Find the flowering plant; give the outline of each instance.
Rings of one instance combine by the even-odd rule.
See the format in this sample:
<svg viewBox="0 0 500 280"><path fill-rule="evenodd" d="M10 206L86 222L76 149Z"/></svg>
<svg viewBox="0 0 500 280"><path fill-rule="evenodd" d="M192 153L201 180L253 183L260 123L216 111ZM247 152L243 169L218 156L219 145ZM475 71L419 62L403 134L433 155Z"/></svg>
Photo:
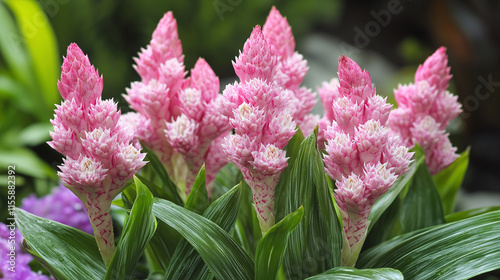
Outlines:
<svg viewBox="0 0 500 280"><path fill-rule="evenodd" d="M451 77L444 48L440 48L418 68L414 84L399 87L394 93L399 107L395 110L376 91L369 74L350 58L340 56L338 76L317 89L325 110L323 118L309 114L315 102L312 90L300 86L307 71L307 63L295 49L295 42L286 19L273 7L263 28L256 26L232 66L240 81L227 85L220 95L219 80L206 61L200 58L187 78L183 61L182 49L174 16L170 11L161 19L149 45L139 53L135 67L142 81L133 82L124 97L134 111L122 115L113 101L101 99L103 81L77 44L69 45L58 87L64 102L56 108L49 145L66 157L59 173L62 183L84 203L95 236L21 210L16 211L18 226L25 239L24 246L56 279L339 279L465 279L500 268L500 211L496 208L453 213L455 198L468 165L468 150L456 155L445 131L446 125L461 112L457 98L446 90ZM111 204L126 211L126 222L112 221ZM119 241L114 241L115 232L119 233Z"/></svg>

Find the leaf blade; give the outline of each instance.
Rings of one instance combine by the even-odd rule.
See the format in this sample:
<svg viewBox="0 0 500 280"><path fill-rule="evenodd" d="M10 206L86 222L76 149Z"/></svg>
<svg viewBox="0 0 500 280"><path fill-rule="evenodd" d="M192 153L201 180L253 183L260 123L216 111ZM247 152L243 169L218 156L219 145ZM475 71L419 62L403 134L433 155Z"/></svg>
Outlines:
<svg viewBox="0 0 500 280"><path fill-rule="evenodd" d="M161 199L155 199L153 206L153 212L155 216L181 233L200 254L204 261L217 278L224 279L253 279L254 273L254 266L253 262L243 250L226 232L213 222L199 215L185 209L169 201Z"/></svg>
<svg viewBox="0 0 500 280"><path fill-rule="evenodd" d="M283 258L288 244L288 238L290 234L296 227L303 217L303 207L300 208L288 215L272 227L269 230L261 239L258 244L255 259L256 280L272 280L276 279L279 269L283 262Z"/></svg>
<svg viewBox="0 0 500 280"><path fill-rule="evenodd" d="M369 268L390 267L401 271L406 279L468 279L474 276L496 269L500 269L500 247L498 243L500 239L500 211L495 211L470 218L447 224L439 225L404 234L376 246L362 253L357 263L360 268Z"/></svg>
<svg viewBox="0 0 500 280"><path fill-rule="evenodd" d="M38 217L23 210L18 208L16 209L17 217L17 224L19 229L23 235L28 246L28 250L36 258L40 260L42 265L58 279L103 279L106 272L105 268L94 238L90 235L68 226L49 220Z"/></svg>

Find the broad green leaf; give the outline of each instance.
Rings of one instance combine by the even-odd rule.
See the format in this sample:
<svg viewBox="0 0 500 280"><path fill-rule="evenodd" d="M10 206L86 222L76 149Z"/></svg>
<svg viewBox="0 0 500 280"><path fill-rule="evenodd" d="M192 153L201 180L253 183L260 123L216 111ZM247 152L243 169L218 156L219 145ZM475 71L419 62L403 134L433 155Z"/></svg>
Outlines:
<svg viewBox="0 0 500 280"><path fill-rule="evenodd" d="M57 279L90 279L100 280L104 278L106 271L105 267L93 236L68 226L49 220L38 217L23 210L18 208L16 209L17 217L17 225L25 240L27 250Z"/></svg>
<svg viewBox="0 0 500 280"><path fill-rule="evenodd" d="M163 165L159 159L154 152L144 145L142 145L143 149L147 154L145 158L146 161L150 161L146 167L152 168L157 176L159 177L164 190L168 195L170 200L179 205L184 205L184 203L178 192L176 185L172 182L168 174Z"/></svg>
<svg viewBox="0 0 500 280"><path fill-rule="evenodd" d="M468 166L469 160L469 156L470 148L467 148L452 164L433 177L435 183L441 199L443 207L443 211L445 215L451 214L454 210L456 198L458 191L461 186Z"/></svg>
<svg viewBox="0 0 500 280"><path fill-rule="evenodd" d="M58 103L59 98L59 94L56 86L59 74L60 68L59 54L55 37L54 32L44 12L38 2L33 0L4 0L12 11L20 25L19 25L23 40L30 55L37 84L36 90L36 95L42 94L44 107L50 112L54 103Z"/></svg>
<svg viewBox="0 0 500 280"><path fill-rule="evenodd" d="M233 163L230 162L224 166L218 173L214 182L214 186L211 197L211 200L214 200L221 196L231 189L234 186L240 183L243 179L241 172Z"/></svg>
<svg viewBox="0 0 500 280"><path fill-rule="evenodd" d="M394 269L388 268L366 269L360 269L348 267L335 267L325 272L312 277L307 278L306 280L366 280L371 280L375 279L380 280L403 280L404 278L400 271Z"/></svg>
<svg viewBox="0 0 500 280"><path fill-rule="evenodd" d="M290 176L291 171L297 157L298 151L299 153L300 146L304 139L304 137L299 127L294 135L289 141L285 147L286 155L289 158L287 162L288 166L280 175L280 179L275 189L275 194L274 196L275 204L280 205L285 203L285 196L287 193L286 189L289 184ZM275 207L274 212L276 223L282 219L286 216L285 209L280 207Z"/></svg>
<svg viewBox="0 0 500 280"><path fill-rule="evenodd" d="M17 149L5 150L0 150L0 166L7 166L12 164L16 165L16 173L32 176L38 178L52 178L56 180L57 176L54 170L44 162L34 153L30 149L18 148Z"/></svg>
<svg viewBox="0 0 500 280"><path fill-rule="evenodd" d="M187 199L186 203L184 207L187 209L199 214L203 213L209 205L209 201L206 186L205 165L203 165L200 170L196 178L190 193Z"/></svg>
<svg viewBox="0 0 500 280"><path fill-rule="evenodd" d="M304 206L304 217L295 230L290 235L288 248L284 263L286 275L290 278L302 278L319 273L336 266L340 265L340 252L342 245L342 236L341 229L326 180L322 158L316 143L317 129L302 142L295 162L291 171L289 183L284 190L284 196L285 200L274 206L284 208L287 215L300 207Z"/></svg>
<svg viewBox="0 0 500 280"><path fill-rule="evenodd" d="M0 3L0 51L4 60L7 64L9 70L13 73L13 77L23 85L26 86L32 84L33 75L30 58L26 50L24 43L24 38L20 35L15 23L14 19L9 12L6 6Z"/></svg>
<svg viewBox="0 0 500 280"><path fill-rule="evenodd" d="M18 142L22 145L34 146L50 140L50 131L54 129L52 125L48 120L45 122L40 122L32 124L22 130L18 138Z"/></svg>
<svg viewBox="0 0 500 280"><path fill-rule="evenodd" d="M453 213L446 216L445 215L445 220L448 224L449 223L461 220L480 215L486 213L495 211L500 210L500 206L495 206L493 207L486 207L467 210L462 211Z"/></svg>
<svg viewBox="0 0 500 280"><path fill-rule="evenodd" d="M500 242L500 210L488 213L451 223L434 226L401 235L372 248L361 254L356 265L360 268L374 268L389 267L401 271L406 279L422 279L445 280L452 279L456 280L465 279L500 268Z"/></svg>
<svg viewBox="0 0 500 280"><path fill-rule="evenodd" d="M257 216L255 210L253 206L253 197L251 189L245 181L241 181L242 189L242 193L241 197L242 201L239 206L237 219L234 231L232 235L238 242L242 246L249 256L254 257L258 242L262 236L262 234Z"/></svg>
<svg viewBox="0 0 500 280"><path fill-rule="evenodd" d="M255 259L255 265L256 275L255 279L260 280L265 280L267 279L272 280L276 279L279 270L283 262L283 258L288 244L288 238L290 234L296 227L302 218L303 216L303 208L301 207L294 212L293 212L269 229L269 230L261 239L258 244Z"/></svg>
<svg viewBox="0 0 500 280"><path fill-rule="evenodd" d="M205 263L218 279L254 279L254 266L253 262L243 250L231 237L230 235L216 224L202 216L192 212L169 201L157 198L154 200L153 211L156 217L175 229L196 249L203 259Z"/></svg>
<svg viewBox="0 0 500 280"><path fill-rule="evenodd" d="M400 215L401 199L395 199L387 209L383 213L369 232L363 245L363 250L367 249L383 242L397 235L401 234Z"/></svg>
<svg viewBox="0 0 500 280"><path fill-rule="evenodd" d="M402 202L400 209L400 219L402 232L404 233L427 227L444 223L444 217L442 207L442 203L431 175L428 170L426 164L421 164L410 182L408 190ZM419 150L417 153L423 153L418 146L415 148Z"/></svg>
<svg viewBox="0 0 500 280"><path fill-rule="evenodd" d="M165 279L212 279L213 277L203 278L209 275L209 271L202 258L189 242L185 240L182 240L173 255L172 260L165 275ZM241 186L238 185L234 187L210 205L203 214L204 217L215 223L228 233L233 227L238 213L232 209L237 209L240 201L241 193Z"/></svg>
<svg viewBox="0 0 500 280"><path fill-rule="evenodd" d="M135 201L131 210L129 218L124 228L120 239L108 269L105 279L127 279L132 278L135 267L152 237L156 229L156 220L152 213L153 196L137 177L134 178L137 195Z"/></svg>
<svg viewBox="0 0 500 280"><path fill-rule="evenodd" d="M369 231L374 227L378 220L386 210L400 194L405 187L413 178L417 169L423 164L425 164L425 159L422 157L417 157L411 164L408 171L403 175L398 178L398 179L390 189L375 202L373 207L369 215L369 219L370 223L368 230Z"/></svg>

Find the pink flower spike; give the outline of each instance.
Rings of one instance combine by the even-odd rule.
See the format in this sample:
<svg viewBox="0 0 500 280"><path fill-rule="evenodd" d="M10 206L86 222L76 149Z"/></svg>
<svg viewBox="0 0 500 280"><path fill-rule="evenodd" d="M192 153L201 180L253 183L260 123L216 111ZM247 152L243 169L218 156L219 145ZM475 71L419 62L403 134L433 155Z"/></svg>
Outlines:
<svg viewBox="0 0 500 280"><path fill-rule="evenodd" d="M370 119L379 121L382 126L384 126L388 119L391 112L392 106L386 102L387 98L384 98L378 95L376 95L370 98L369 97L365 109L365 121Z"/></svg>
<svg viewBox="0 0 500 280"><path fill-rule="evenodd" d="M338 78L334 78L327 82L323 82L321 86L317 89L321 100L323 105L324 113L324 118L327 120L333 120L333 110L332 106L335 101L341 97L339 92L339 88L340 84Z"/></svg>
<svg viewBox="0 0 500 280"><path fill-rule="evenodd" d="M179 98L179 105L181 113L194 120L200 122L203 117L206 103L204 103L201 91L195 88L187 88L179 92L178 100Z"/></svg>
<svg viewBox="0 0 500 280"><path fill-rule="evenodd" d="M456 154L457 148L452 146L447 134L441 134L438 139L435 145L433 146L431 151L426 154L426 162L430 172L433 176L438 173L447 167L452 163L460 156Z"/></svg>
<svg viewBox="0 0 500 280"><path fill-rule="evenodd" d="M60 93L64 100L68 100L75 99L78 103L82 103L85 107L95 102L98 97L102 95L103 80L90 62L88 58L78 46L77 44L71 43L67 49L67 54L63 61L61 77L60 81L58 81L58 88Z"/></svg>
<svg viewBox="0 0 500 280"><path fill-rule="evenodd" d="M92 188L101 184L105 179L108 170L103 167L102 163L82 155L76 160L69 158L63 160L64 164L60 166L60 171L58 174L65 186L71 189L76 193L83 193L85 189Z"/></svg>
<svg viewBox="0 0 500 280"><path fill-rule="evenodd" d="M461 105L458 101L458 97L454 95L447 91L443 91L436 99L430 111L430 115L438 122L441 124L440 127L441 129L445 129L448 125L450 121L456 118L462 112Z"/></svg>
<svg viewBox="0 0 500 280"><path fill-rule="evenodd" d="M115 250L112 220L109 212L112 199L124 189L126 181L132 177L145 163L142 159L146 156L130 145L129 151L125 157L115 157L124 152L122 146L129 146L132 136L129 129L123 123L119 124L120 113L117 109L117 104L110 100L101 101L102 79L83 53L76 44L71 44L68 48L68 53L63 62L63 71L58 85L63 97L69 99L58 106L54 119L50 122L54 125L54 130L51 134L52 140L49 145L66 156L58 174L63 184L82 200L87 210L88 214L100 252L106 266L108 266Z"/></svg>
<svg viewBox="0 0 500 280"><path fill-rule="evenodd" d="M190 86L197 89L202 93L203 101L207 103L214 99L218 96L220 89L220 85L219 78L215 74L212 69L207 62L203 58L199 58L194 67L191 71L191 84Z"/></svg>
<svg viewBox="0 0 500 280"><path fill-rule="evenodd" d="M197 132L199 125L195 120L190 119L185 115L180 115L174 122L166 124L167 128L165 131L166 136L173 148L182 154L190 155L197 154L199 147L199 140L197 134Z"/></svg>
<svg viewBox="0 0 500 280"><path fill-rule="evenodd" d="M335 101L332 106L333 110L334 118L333 118L340 127L349 134L354 135L355 127L362 123L364 118L364 106L365 108L364 100L359 104L350 102L352 101L347 97L343 97Z"/></svg>
<svg viewBox="0 0 500 280"><path fill-rule="evenodd" d="M356 142L360 160L366 164L374 164L381 161L382 153L388 141L388 137L389 131L384 127L380 125L379 121L372 120L368 120L367 122L361 125L357 128L355 142Z"/></svg>
<svg viewBox="0 0 500 280"><path fill-rule="evenodd" d="M183 61L182 48L181 43L178 37L176 20L175 19L172 12L167 12L161 19L153 33L152 39L149 45L139 53L139 58L133 58L136 64L134 67L145 83L152 79L158 79L158 70L161 64L172 58L178 60L181 64Z"/></svg>
<svg viewBox="0 0 500 280"><path fill-rule="evenodd" d="M340 83L339 92L344 96L349 98L353 103L357 103L360 104L364 100L375 95L375 89L372 87L370 74L366 71L361 70L360 66L355 62L351 59L342 55L339 59L339 70L338 75Z"/></svg>
<svg viewBox="0 0 500 280"><path fill-rule="evenodd" d="M251 152L254 159L251 163L255 170L259 173L265 176L272 176L281 173L287 166L287 161L286 152L278 148L272 144L265 145L261 145L258 151Z"/></svg>
<svg viewBox="0 0 500 280"><path fill-rule="evenodd" d="M277 61L276 56L273 55L269 46L266 41L262 32L260 26L256 26L252 32L250 38L245 42L243 50L233 63L236 75L239 77L242 82L250 80L254 78L258 78L269 81L272 81L276 72Z"/></svg>
<svg viewBox="0 0 500 280"><path fill-rule="evenodd" d="M289 57L294 53L295 47L295 41L292 33L291 28L286 18L282 16L275 6L273 6L267 18L262 31L270 47L273 54L282 60Z"/></svg>
<svg viewBox="0 0 500 280"><path fill-rule="evenodd" d="M415 76L415 83L418 83L420 81L427 81L431 87L435 87L440 92L446 90L448 86L449 81L451 78L450 71L450 67L448 67L448 60L445 47L440 47L436 52L426 59L423 65L420 65L417 70Z"/></svg>
<svg viewBox="0 0 500 280"><path fill-rule="evenodd" d="M229 119L231 126L235 129L235 133L240 135L245 134L252 138L256 138L261 134L264 127L266 125L264 111L258 108L253 106L246 103L242 103L238 108L233 111L233 118Z"/></svg>

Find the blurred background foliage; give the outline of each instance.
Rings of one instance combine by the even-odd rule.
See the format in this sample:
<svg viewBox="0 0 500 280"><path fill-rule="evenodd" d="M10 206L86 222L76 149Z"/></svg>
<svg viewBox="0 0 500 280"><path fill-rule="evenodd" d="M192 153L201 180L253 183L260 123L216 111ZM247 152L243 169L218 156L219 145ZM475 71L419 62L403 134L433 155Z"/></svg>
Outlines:
<svg viewBox="0 0 500 280"><path fill-rule="evenodd" d="M500 2L492 0L430 0L420 1L388 0L366 1L324 0L299 1L269 0L210 0L168 1L151 0L141 1L121 0L92 1L74 0L0 0L0 185L6 186L6 165L16 163L20 174L17 178L20 193L35 190L40 195L48 192L50 187L56 185L56 166L61 163L61 156L52 150L45 143L49 138L50 123L55 105L61 101L56 87L63 55L71 41L77 43L104 77L104 98L114 98L124 112L129 110L121 95L131 82L140 79L132 67L134 56L149 43L153 31L164 12L173 11L178 23L178 31L184 51L186 70L191 69L198 57L204 57L222 80L222 85L235 79L231 63L256 24L263 25L272 6L276 6L289 21L297 43L297 48L309 61L310 70L306 80L307 86L314 89L323 81L336 76L338 55L348 50L360 65L371 73L379 93L390 96L397 84L411 82L417 66L442 45L447 47L453 79L451 91L458 95L467 115L462 115L450 129L453 141L460 153L471 144L471 164L465 186L470 190L499 190L500 140L499 92L500 72ZM391 15L376 34L369 37L368 45L359 46L358 30L364 31L371 22L377 23L377 15L395 3L402 11ZM488 86L484 85L483 80L494 81ZM0 194L3 203L6 191ZM476 89L482 84L479 95Z"/></svg>

